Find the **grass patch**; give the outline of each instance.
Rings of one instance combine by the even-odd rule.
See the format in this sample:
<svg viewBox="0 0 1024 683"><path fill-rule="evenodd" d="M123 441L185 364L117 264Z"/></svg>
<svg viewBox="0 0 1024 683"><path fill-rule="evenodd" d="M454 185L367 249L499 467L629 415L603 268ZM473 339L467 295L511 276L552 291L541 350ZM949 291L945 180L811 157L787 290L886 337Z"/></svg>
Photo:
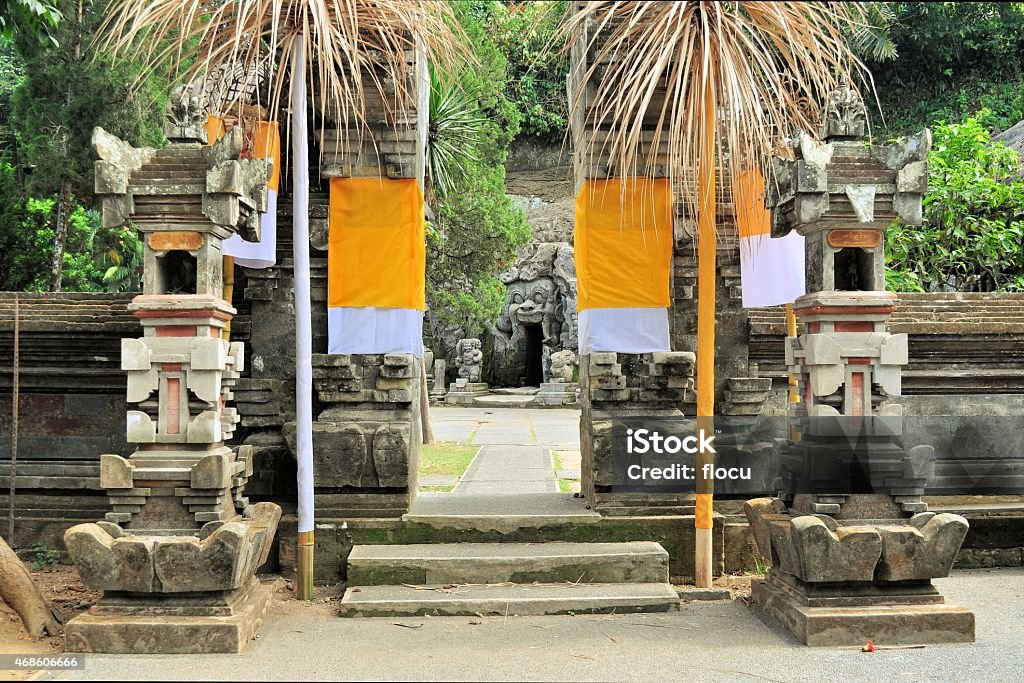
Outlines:
<svg viewBox="0 0 1024 683"><path fill-rule="evenodd" d="M573 479L568 479L558 478L557 480L559 491L563 493L575 493L580 491L580 481ZM552 449L551 453L553 466L556 476L559 471L564 469L558 450Z"/></svg>
<svg viewBox="0 0 1024 683"><path fill-rule="evenodd" d="M478 451L480 446L461 445L449 442L435 442L434 444L422 445L420 451L419 476L425 476L446 475L459 477L463 475Z"/></svg>
<svg viewBox="0 0 1024 683"><path fill-rule="evenodd" d="M420 486L418 490L421 492L440 492L447 493L453 490L454 486Z"/></svg>

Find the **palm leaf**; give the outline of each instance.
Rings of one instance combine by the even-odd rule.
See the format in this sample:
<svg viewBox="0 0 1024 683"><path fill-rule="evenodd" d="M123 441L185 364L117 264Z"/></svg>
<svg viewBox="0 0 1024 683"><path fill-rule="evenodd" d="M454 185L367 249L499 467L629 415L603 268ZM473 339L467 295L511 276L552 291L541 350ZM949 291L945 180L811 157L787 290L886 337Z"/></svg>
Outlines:
<svg viewBox="0 0 1024 683"><path fill-rule="evenodd" d="M589 64L573 77L589 86L577 88L569 105L588 133L576 141L578 154L608 157L620 175L670 175L680 189L681 200L695 215L698 201L694 175L698 166L701 138L706 134L714 138L720 183L730 188L739 166L756 165L770 174L770 158L783 138L798 130L815 131L816 115L825 96L844 79L856 85L859 75L870 84L870 76L847 42L848 33L866 25L865 10L854 3L782 2L698 2L598 1L578 4L577 10L568 14L561 28L575 54L590 53ZM716 106L710 130L704 131L703 105L706 91ZM670 161L666 170L658 162L659 150Z"/></svg>
<svg viewBox="0 0 1024 683"><path fill-rule="evenodd" d="M431 80L429 122L426 150L426 164L431 192L439 198L443 198L455 189L468 174L469 162L479 161L476 150L482 139L482 128L485 120L475 99L463 89L455 79L445 77L432 69Z"/></svg>
<svg viewBox="0 0 1024 683"><path fill-rule="evenodd" d="M453 17L450 4L437 0L410 2L399 0L233 0L225 2L166 0L112 0L95 47L138 64L143 70L168 68L181 79L190 82L209 72L227 73L243 81L268 73L273 81L266 99L271 111L278 111L283 97L291 94L290 61L286 57L304 34L303 52L310 92L315 94L321 120L328 118L366 128L368 95L377 93L391 125L412 121L408 114L416 104L416 87L408 68L418 52L433 64L468 59L467 39Z"/></svg>

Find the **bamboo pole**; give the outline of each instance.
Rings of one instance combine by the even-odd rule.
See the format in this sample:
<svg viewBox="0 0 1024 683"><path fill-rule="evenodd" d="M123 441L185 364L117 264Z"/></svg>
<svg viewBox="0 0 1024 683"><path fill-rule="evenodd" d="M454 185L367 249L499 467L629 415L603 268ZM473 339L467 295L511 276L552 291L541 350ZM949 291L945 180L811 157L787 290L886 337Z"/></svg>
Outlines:
<svg viewBox="0 0 1024 683"><path fill-rule="evenodd" d="M714 434L715 360L716 253L715 124L715 94L712 86L710 66L706 64L703 76L703 111L698 133L700 140L698 168L698 279L697 364L697 427L707 434ZM695 582L697 587L706 588L711 587L713 576L713 480L705 476L705 466L714 464L713 453L698 453L696 461L698 467L696 493L695 524Z"/></svg>
<svg viewBox="0 0 1024 683"><path fill-rule="evenodd" d="M785 304L785 313L787 337L796 337L797 331L796 318L791 304ZM791 372L788 373L789 403L795 403L799 402L799 397L797 391L797 381L794 374Z"/></svg>
<svg viewBox="0 0 1024 683"><path fill-rule="evenodd" d="M296 416L297 512L298 532L297 547L298 599L311 600L313 595L314 514L312 447L312 395L310 283L308 209L309 193L309 177L306 83L304 54L306 37L304 31L295 41L292 52L292 95L291 108L293 165L292 180L293 215L293 244L296 339Z"/></svg>

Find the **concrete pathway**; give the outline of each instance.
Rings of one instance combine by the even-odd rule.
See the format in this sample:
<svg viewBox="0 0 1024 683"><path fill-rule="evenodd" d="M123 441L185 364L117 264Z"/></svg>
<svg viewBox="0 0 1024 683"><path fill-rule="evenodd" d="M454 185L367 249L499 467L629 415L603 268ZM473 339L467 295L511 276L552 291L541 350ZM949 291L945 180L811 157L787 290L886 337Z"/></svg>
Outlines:
<svg viewBox="0 0 1024 683"><path fill-rule="evenodd" d="M551 455L553 448L566 453L579 452L579 412L575 410L543 409L496 409L431 407L431 417L435 438L440 441L450 441L470 445L478 445L482 448L450 495L504 495L558 492L558 483Z"/></svg>
<svg viewBox="0 0 1024 683"><path fill-rule="evenodd" d="M676 613L637 615L520 617L370 618L338 619L335 601L303 604L289 598L277 605L258 636L241 655L167 656L87 656L85 670L49 675L59 680L359 680L700 681L704 683L784 681L1019 682L1024 660L1020 629L1024 614L1024 569L962 571L936 582L949 601L974 609L977 617L977 643L862 652L857 648L809 648L798 644L789 635L764 624L752 609L737 601L685 604Z"/></svg>
<svg viewBox="0 0 1024 683"><path fill-rule="evenodd" d="M559 491L549 450L538 446L506 445L484 445L451 493L455 495L539 493Z"/></svg>

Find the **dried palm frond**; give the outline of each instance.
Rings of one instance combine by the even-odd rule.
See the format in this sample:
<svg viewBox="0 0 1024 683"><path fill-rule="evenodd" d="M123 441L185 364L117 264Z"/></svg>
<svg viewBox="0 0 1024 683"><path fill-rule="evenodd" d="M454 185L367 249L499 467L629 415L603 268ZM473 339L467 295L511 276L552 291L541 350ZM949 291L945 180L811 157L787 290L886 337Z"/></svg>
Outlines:
<svg viewBox="0 0 1024 683"><path fill-rule="evenodd" d="M798 130L816 131L815 115L825 96L843 80L856 84L858 74L870 77L847 43L850 29L864 24L864 11L853 3L783 2L695 2L601 1L581 3L567 16L562 29L576 55L589 54L589 63L570 77L589 86L577 88L569 105L587 132L577 141L577 155L607 157L620 175L668 175L679 181L684 205L695 210L697 205L695 176L704 133L714 139L719 177L723 180L733 174L728 166L757 166L770 173L769 160L780 139ZM714 117L705 116L705 98L714 104Z"/></svg>
<svg viewBox="0 0 1024 683"><path fill-rule="evenodd" d="M328 118L362 129L367 126L367 103L372 97L375 107L384 107L386 122L393 126L414 123L408 114L416 105L416 91L411 71L417 52L427 61L439 63L468 58L467 39L454 19L449 3L439 0L239 0L221 1L203 0L112 0L95 47L147 69L169 69L177 80L192 82L203 73L242 74L244 81L267 73L272 80L264 104L278 112L286 82L291 87L289 55L301 36L307 79L322 120ZM252 90L252 84L244 83L237 90Z"/></svg>

